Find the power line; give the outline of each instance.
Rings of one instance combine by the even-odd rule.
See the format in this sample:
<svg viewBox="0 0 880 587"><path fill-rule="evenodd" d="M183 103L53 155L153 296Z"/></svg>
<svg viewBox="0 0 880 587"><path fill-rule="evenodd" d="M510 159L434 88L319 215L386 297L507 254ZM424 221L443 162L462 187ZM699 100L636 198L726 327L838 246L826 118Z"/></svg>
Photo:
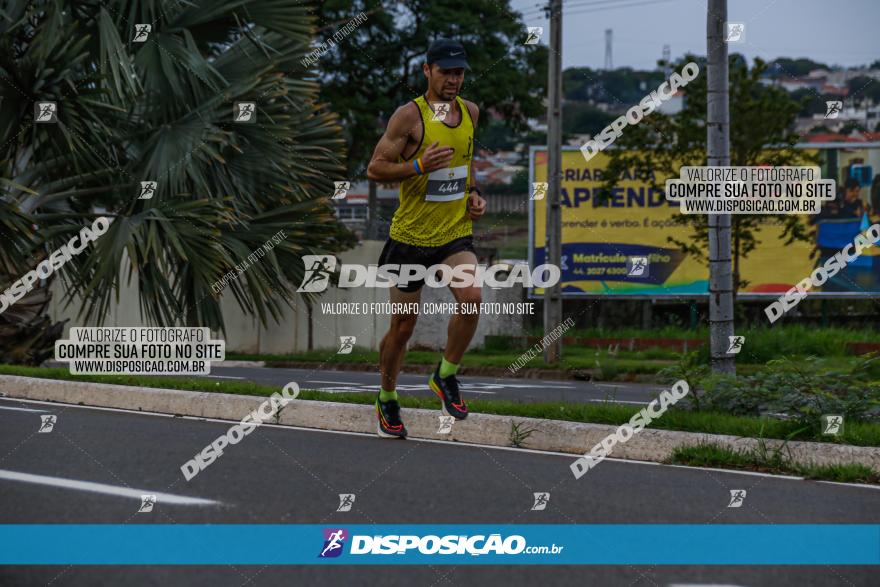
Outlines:
<svg viewBox="0 0 880 587"><path fill-rule="evenodd" d="M573 7L590 6L595 5L599 6L606 5L612 5L626 0L577 0L574 2L570 2L564 3L564 7L573 8ZM536 4L534 8L524 11L524 14L529 13L545 13L549 11L549 4Z"/></svg>
<svg viewBox="0 0 880 587"><path fill-rule="evenodd" d="M563 13L564 16L596 12L617 8L625 8L637 6L675 1L678 0L653 0L641 1L634 3L626 3L633 0L594 0L586 1L578 0L568 3L563 6L570 9L588 8L585 10L578 10L571 12L564 10ZM536 16L541 13L546 13L547 9L546 6L535 5L539 8L528 10L523 12L523 16Z"/></svg>
<svg viewBox="0 0 880 587"><path fill-rule="evenodd" d="M630 0L563 0L563 8L569 8L587 6L598 6L619 4ZM549 10L549 4L535 4L535 8L529 10L529 12Z"/></svg>
<svg viewBox="0 0 880 587"><path fill-rule="evenodd" d="M597 8L586 10L574 11L564 14L568 16L604 11L617 8L627 8L648 5L672 2L680 0L648 0L627 4L616 4L612 6L608 6L603 8Z"/></svg>

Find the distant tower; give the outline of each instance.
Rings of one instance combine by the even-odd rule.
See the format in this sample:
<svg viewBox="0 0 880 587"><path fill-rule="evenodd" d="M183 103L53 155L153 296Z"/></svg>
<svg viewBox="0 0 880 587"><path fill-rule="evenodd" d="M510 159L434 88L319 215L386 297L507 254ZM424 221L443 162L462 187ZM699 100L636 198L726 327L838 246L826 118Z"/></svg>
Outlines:
<svg viewBox="0 0 880 587"><path fill-rule="evenodd" d="M663 69L664 73L664 76L668 78L671 73L671 50L669 44L664 44L662 52L662 59L664 63Z"/></svg>
<svg viewBox="0 0 880 587"><path fill-rule="evenodd" d="M605 48L605 70L609 70L613 69L612 60L612 29L605 29L605 39L606 43Z"/></svg>

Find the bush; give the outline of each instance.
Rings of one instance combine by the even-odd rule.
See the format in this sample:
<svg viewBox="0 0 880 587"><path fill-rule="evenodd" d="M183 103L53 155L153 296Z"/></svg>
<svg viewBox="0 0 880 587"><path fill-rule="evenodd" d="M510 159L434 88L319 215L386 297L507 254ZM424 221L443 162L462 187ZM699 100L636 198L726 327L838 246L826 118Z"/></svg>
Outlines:
<svg viewBox="0 0 880 587"><path fill-rule="evenodd" d="M794 360L786 358L769 361L764 368L754 374L735 376L712 374L701 364L697 353L693 353L677 365L659 372L669 382L684 378L692 389L682 402L691 409L714 411L746 416L758 416L766 414L780 414L818 428L821 414L843 414L848 421L880 421L880 382L878 378L880 359L877 355L867 355L848 371L820 371L815 357Z"/></svg>
<svg viewBox="0 0 880 587"><path fill-rule="evenodd" d="M847 355L846 342L869 341L873 339L867 332L833 328L819 329L801 325L790 325L785 327L748 329L737 333L745 336L745 343L737 361L758 364L763 364L778 358L788 356L808 356L812 355L826 357ZM709 363L709 344L701 346L699 357L705 364Z"/></svg>
<svg viewBox="0 0 880 587"><path fill-rule="evenodd" d="M523 345L519 339L510 336L502 335L486 335L484 341L483 350L488 351L507 351L516 350Z"/></svg>

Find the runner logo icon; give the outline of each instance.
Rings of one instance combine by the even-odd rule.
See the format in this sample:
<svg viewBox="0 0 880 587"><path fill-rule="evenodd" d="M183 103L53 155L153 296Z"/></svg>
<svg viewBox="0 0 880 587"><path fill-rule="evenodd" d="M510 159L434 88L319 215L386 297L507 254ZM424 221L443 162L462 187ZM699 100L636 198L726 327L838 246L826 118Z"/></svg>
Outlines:
<svg viewBox="0 0 880 587"><path fill-rule="evenodd" d="M534 182L533 185L533 192L530 198L532 200L542 200L545 198L549 185L547 182Z"/></svg>
<svg viewBox="0 0 880 587"><path fill-rule="evenodd" d="M137 513L148 513L153 511L153 508L156 503L156 495L150 494L144 494L140 497L142 498L142 503Z"/></svg>
<svg viewBox="0 0 880 587"><path fill-rule="evenodd" d="M233 108L234 122L239 123L256 123L256 102L237 102Z"/></svg>
<svg viewBox="0 0 880 587"><path fill-rule="evenodd" d="M37 432L41 433L51 433L58 418L54 415L45 415L41 417L41 425Z"/></svg>
<svg viewBox="0 0 880 587"><path fill-rule="evenodd" d="M725 41L729 43L745 42L745 23L739 23L727 22L727 33Z"/></svg>
<svg viewBox="0 0 880 587"><path fill-rule="evenodd" d="M642 277L648 277L648 272L649 262L647 257L642 257L635 256L627 258L627 276Z"/></svg>
<svg viewBox="0 0 880 587"><path fill-rule="evenodd" d="M339 494L340 502L338 507L337 512L346 512L351 511L353 504L355 500L355 494Z"/></svg>
<svg viewBox="0 0 880 587"><path fill-rule="evenodd" d="M549 501L550 495L548 492L534 492L534 503L532 507L532 511L540 511L545 510L547 505Z"/></svg>
<svg viewBox="0 0 880 587"><path fill-rule="evenodd" d="M822 423L822 435L837 435L842 432L843 424L843 415L824 415L821 417Z"/></svg>
<svg viewBox="0 0 880 587"><path fill-rule="evenodd" d="M745 340L745 336L729 336L729 347L726 354L738 354L742 349Z"/></svg>
<svg viewBox="0 0 880 587"><path fill-rule="evenodd" d="M57 104L54 102L39 102L35 104L35 122L44 123L52 123L57 122Z"/></svg>
<svg viewBox="0 0 880 587"><path fill-rule="evenodd" d="M140 181L141 187L141 191L137 199L152 199L157 188L157 181Z"/></svg>
<svg viewBox="0 0 880 587"><path fill-rule="evenodd" d="M836 119L840 113L842 109L843 103L842 101L826 101L826 113L824 118L829 119Z"/></svg>
<svg viewBox="0 0 880 587"><path fill-rule="evenodd" d="M529 45L533 45L538 43L543 33L543 27L527 27L528 36L524 44Z"/></svg>
<svg viewBox="0 0 880 587"><path fill-rule="evenodd" d="M340 347L336 354L350 354L352 351L356 342L356 336L340 336Z"/></svg>
<svg viewBox="0 0 880 587"><path fill-rule="evenodd" d="M344 549L344 543L349 534L343 529L323 529L324 537L323 548L318 558L331 558L340 556Z"/></svg>
<svg viewBox="0 0 880 587"><path fill-rule="evenodd" d="M447 116L450 112L451 103L445 102L439 102L430 104L433 111L431 121L437 121L441 122L445 120Z"/></svg>
<svg viewBox="0 0 880 587"><path fill-rule="evenodd" d="M437 434L451 434L452 426L454 422L454 416L439 416L440 425L438 429Z"/></svg>
<svg viewBox="0 0 880 587"><path fill-rule="evenodd" d="M747 490L730 490L730 502L727 507L730 508L737 508L741 507L747 494Z"/></svg>
<svg viewBox="0 0 880 587"><path fill-rule="evenodd" d="M334 193L331 199L336 200L345 198L350 187L350 181L334 181Z"/></svg>
<svg viewBox="0 0 880 587"><path fill-rule="evenodd" d="M326 289L329 282L329 277L335 269L336 265L336 258L329 255L303 255L303 260L306 271L301 286L296 290L299 292L320 292Z"/></svg>
<svg viewBox="0 0 880 587"><path fill-rule="evenodd" d="M148 36L151 31L151 24L135 24L135 35L131 42L144 42L147 40Z"/></svg>

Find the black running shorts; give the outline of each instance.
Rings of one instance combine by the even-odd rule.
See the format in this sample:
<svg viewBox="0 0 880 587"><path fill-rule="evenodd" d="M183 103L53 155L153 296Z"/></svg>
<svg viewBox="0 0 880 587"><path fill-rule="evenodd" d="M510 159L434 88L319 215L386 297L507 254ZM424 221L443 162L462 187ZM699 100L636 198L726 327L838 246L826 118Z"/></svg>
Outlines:
<svg viewBox="0 0 880 587"><path fill-rule="evenodd" d="M425 247L406 244L390 238L385 243L378 262L379 266L387 264L401 265L406 264L416 264L423 265L426 269L435 264L442 264L445 259L455 253L462 251L470 251L477 255L473 245L473 238L471 234L451 241L443 245L434 247ZM416 281L410 281L405 287L397 286L400 291L411 293L419 291L424 284L424 279ZM392 271L395 275L399 275L399 271Z"/></svg>

